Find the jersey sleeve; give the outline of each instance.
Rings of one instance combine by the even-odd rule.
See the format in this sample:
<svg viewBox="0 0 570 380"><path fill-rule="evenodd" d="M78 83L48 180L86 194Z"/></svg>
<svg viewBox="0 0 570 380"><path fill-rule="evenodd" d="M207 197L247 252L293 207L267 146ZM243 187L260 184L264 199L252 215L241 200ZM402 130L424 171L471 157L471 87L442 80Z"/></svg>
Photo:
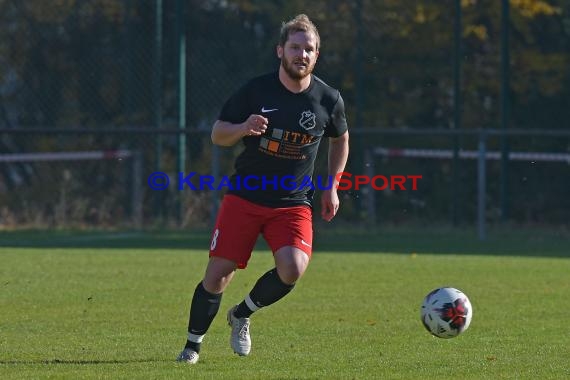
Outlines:
<svg viewBox="0 0 570 380"><path fill-rule="evenodd" d="M221 110L218 119L219 120L232 123L242 123L249 117L251 113L249 109L249 102L248 104L249 96L248 97L249 89L249 83L239 89L226 101Z"/></svg>
<svg viewBox="0 0 570 380"><path fill-rule="evenodd" d="M336 102L332 110L331 117L330 121L325 130L324 137L338 137L344 134L348 129L345 112L344 102L339 92L338 97Z"/></svg>

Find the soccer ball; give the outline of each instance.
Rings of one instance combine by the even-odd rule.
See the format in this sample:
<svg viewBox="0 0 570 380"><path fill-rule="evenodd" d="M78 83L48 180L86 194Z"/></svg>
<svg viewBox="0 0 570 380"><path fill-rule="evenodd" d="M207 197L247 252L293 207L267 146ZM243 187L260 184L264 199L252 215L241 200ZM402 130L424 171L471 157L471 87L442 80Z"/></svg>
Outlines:
<svg viewBox="0 0 570 380"><path fill-rule="evenodd" d="M422 322L425 328L433 335L440 338L452 338L457 336L463 332L469 327L472 317L473 310L469 299L463 292L455 288L449 287L442 287L431 291L424 299L422 303L420 313Z"/></svg>

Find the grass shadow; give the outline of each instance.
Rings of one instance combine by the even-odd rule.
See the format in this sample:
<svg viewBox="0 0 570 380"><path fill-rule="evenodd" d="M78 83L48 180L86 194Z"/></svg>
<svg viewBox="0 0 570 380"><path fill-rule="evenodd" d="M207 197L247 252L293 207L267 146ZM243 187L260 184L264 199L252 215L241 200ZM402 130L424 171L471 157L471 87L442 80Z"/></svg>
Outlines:
<svg viewBox="0 0 570 380"><path fill-rule="evenodd" d="M167 360L147 359L104 360L75 360L53 359L48 360L0 360L0 365L68 365L90 365L113 364L126 364L141 363L162 362Z"/></svg>
<svg viewBox="0 0 570 380"><path fill-rule="evenodd" d="M390 226L367 228L348 226L323 225L316 223L313 247L314 252L322 251L343 253L348 252L383 252L400 253L469 254L517 256L559 257L570 258L570 231L563 229L556 230L550 229L499 227L490 230L485 241L480 241L473 228L428 227L406 228ZM19 230L17 231L0 231L0 247L9 248L44 248L145 249L190 249L207 251L210 244L210 232L203 230L183 231L179 230L157 231L103 231ZM260 238L255 249L268 249L264 240Z"/></svg>

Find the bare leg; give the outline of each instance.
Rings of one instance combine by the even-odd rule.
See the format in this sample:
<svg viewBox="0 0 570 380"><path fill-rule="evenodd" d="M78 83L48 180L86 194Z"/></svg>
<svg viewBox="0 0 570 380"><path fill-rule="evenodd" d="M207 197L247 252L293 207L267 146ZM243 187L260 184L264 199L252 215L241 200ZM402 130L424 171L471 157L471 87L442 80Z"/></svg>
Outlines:
<svg viewBox="0 0 570 380"><path fill-rule="evenodd" d="M232 261L223 258L215 257L211 257L208 264L203 281L203 286L209 293L218 294L223 292L234 276L237 265Z"/></svg>
<svg viewBox="0 0 570 380"><path fill-rule="evenodd" d="M291 285L295 283L305 272L309 264L309 256L299 248L289 246L285 246L275 252L274 257L276 267L279 277L283 283Z"/></svg>

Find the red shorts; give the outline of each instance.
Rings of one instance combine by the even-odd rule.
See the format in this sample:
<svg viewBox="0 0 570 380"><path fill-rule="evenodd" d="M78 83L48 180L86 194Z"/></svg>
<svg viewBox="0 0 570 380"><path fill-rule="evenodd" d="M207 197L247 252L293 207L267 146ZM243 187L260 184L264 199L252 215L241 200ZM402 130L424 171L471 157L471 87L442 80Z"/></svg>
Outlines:
<svg viewBox="0 0 570 380"><path fill-rule="evenodd" d="M213 232L210 249L210 256L221 257L235 262L240 269L245 268L250 257L260 232L274 253L279 249L286 246L291 246L301 249L310 257L312 252L312 209L308 206L297 206L282 208L273 208L261 206L234 195L229 194L224 196Z"/></svg>

